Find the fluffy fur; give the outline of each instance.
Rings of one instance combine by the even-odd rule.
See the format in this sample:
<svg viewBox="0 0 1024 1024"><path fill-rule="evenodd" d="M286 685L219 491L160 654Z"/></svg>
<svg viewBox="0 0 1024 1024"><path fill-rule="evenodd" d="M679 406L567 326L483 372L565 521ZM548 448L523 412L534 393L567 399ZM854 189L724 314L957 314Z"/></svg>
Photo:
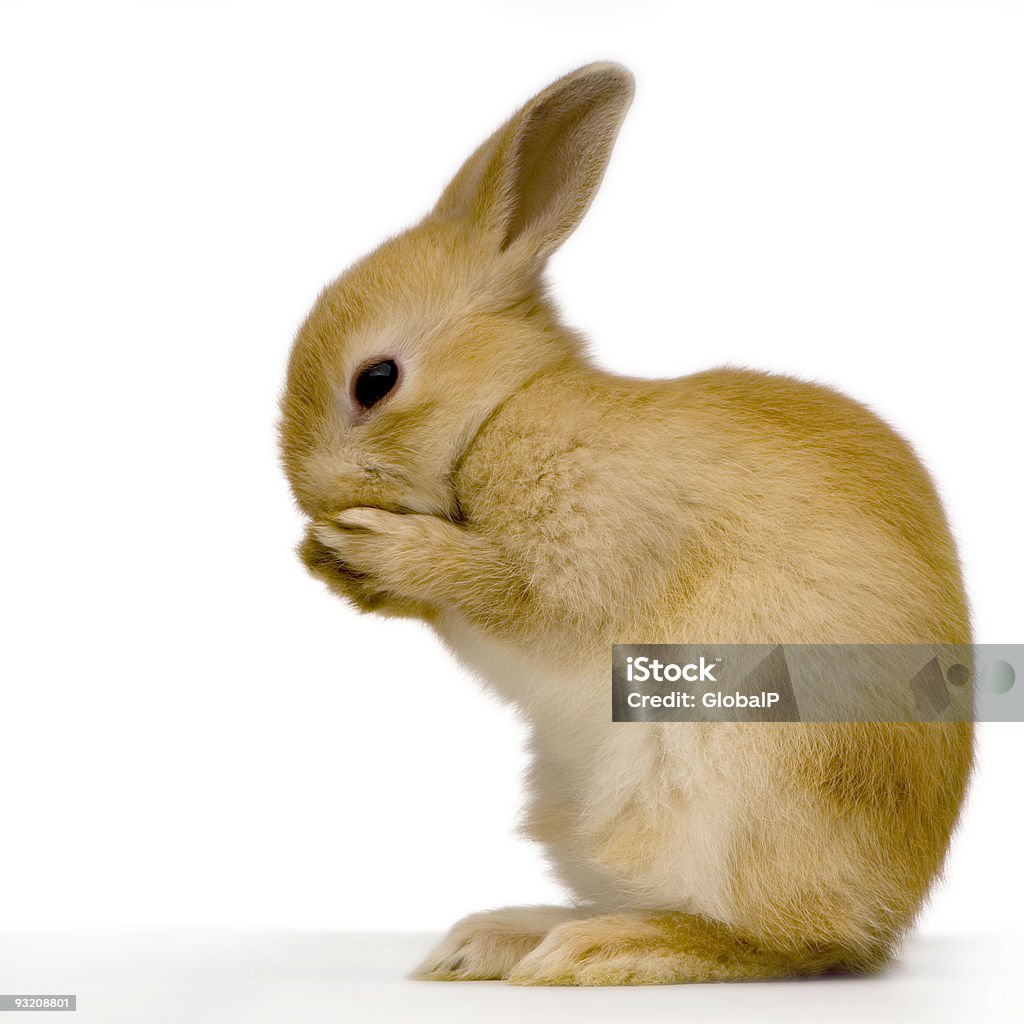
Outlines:
<svg viewBox="0 0 1024 1024"><path fill-rule="evenodd" d="M943 861L971 768L971 726L926 724L613 724L609 718L610 648L614 642L969 642L970 630L957 556L932 484L908 445L867 409L827 388L777 376L724 369L676 380L624 379L595 368L543 293L543 262L582 218L600 182L632 93L632 77L619 66L597 63L562 78L530 101L471 156L426 219L355 265L321 295L294 344L282 406L281 451L297 500L311 521L300 554L312 572L361 609L424 618L469 668L523 712L533 728L527 833L545 846L576 903L570 908L514 908L475 915L458 924L420 969L422 976L441 979L502 978L521 984L626 984L731 980L873 969L884 963L909 927ZM400 365L399 386L367 411L353 399L352 378L367 361L385 357Z"/></svg>

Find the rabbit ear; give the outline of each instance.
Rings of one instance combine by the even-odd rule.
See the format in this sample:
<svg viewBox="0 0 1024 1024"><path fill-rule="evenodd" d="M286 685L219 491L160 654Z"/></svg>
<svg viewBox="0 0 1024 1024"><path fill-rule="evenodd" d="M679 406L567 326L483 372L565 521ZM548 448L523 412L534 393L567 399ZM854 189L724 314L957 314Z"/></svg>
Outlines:
<svg viewBox="0 0 1024 1024"><path fill-rule="evenodd" d="M633 96L633 77L625 68L613 63L593 63L564 76L532 99L471 155L443 194L433 213L445 219L463 219L491 238L498 252L520 249L528 259L542 261L562 243L578 225L590 205L604 175L618 131Z"/></svg>

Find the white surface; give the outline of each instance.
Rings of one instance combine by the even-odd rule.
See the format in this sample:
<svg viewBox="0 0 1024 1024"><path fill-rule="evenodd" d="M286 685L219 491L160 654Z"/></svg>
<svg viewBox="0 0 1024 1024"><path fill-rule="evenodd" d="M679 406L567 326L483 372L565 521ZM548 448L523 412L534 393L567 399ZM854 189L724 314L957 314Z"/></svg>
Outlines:
<svg viewBox="0 0 1024 1024"><path fill-rule="evenodd" d="M0 419L6 489L0 512L0 797L0 926L138 925L443 929L465 913L500 904L560 901L537 853L514 835L523 739L511 715L481 694L421 627L358 617L305 575L292 550L301 529L275 458L275 403L292 334L322 284L368 248L423 213L466 154L527 96L565 70L596 57L621 59L637 73L637 95L604 187L586 223L551 265L553 290L602 363L626 372L671 376L726 361L793 372L838 384L891 418L918 446L937 475L962 544L981 641L1021 642L1024 478L1019 469L1024 323L1024 3L983 0L671 0L624 3L541 0L326 3L11 1L0 4ZM1019 879L1021 728L985 729L974 794L942 888L921 925L932 934L989 933L1024 919ZM720 993L642 998L722 1001Z"/></svg>
<svg viewBox="0 0 1024 1024"><path fill-rule="evenodd" d="M1021 943L991 938L955 939L934 937L912 941L903 959L882 976L867 979L835 977L784 982L610 989L524 989L497 983L438 983L407 980L404 976L439 936L407 934L315 932L149 932L0 934L0 992L77 994L76 1016L56 1018L69 1024L316 1024L389 1022L427 1024L603 1021L684 1022L702 1021L813 1022L919 1021L998 1024L1024 1020Z"/></svg>

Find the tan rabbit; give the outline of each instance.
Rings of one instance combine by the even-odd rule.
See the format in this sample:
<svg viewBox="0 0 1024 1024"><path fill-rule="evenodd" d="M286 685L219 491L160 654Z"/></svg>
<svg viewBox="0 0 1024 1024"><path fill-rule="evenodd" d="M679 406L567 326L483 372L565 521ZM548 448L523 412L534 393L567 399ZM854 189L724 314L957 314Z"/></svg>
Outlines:
<svg viewBox="0 0 1024 1024"><path fill-rule="evenodd" d="M533 730L527 833L544 845L575 902L569 907L520 907L477 914L457 924L419 971L436 979L504 979L521 984L611 985L752 979L879 968L893 952L940 870L970 774L972 738L969 724L613 724L609 705L612 643L969 642L968 613L956 554L933 484L907 444L867 409L827 388L768 374L722 369L674 380L626 379L592 366L579 337L560 322L540 279L546 259L577 226L596 192L634 89L629 72L606 62L574 71L537 95L475 151L421 224L385 243L323 292L298 335L290 361L281 430L284 463L298 502L311 521L300 555L314 574L362 609L425 618L463 663L521 711Z"/></svg>

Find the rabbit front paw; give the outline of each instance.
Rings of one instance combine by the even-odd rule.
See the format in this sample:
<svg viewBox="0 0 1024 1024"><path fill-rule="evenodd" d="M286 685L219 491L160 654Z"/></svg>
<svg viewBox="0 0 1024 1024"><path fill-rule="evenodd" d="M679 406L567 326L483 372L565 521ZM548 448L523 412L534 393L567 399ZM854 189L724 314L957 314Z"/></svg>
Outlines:
<svg viewBox="0 0 1024 1024"><path fill-rule="evenodd" d="M359 594L383 595L406 600L430 602L433 597L432 585L438 573L451 525L433 516L413 513L396 513L374 508L351 508L330 519L313 524L309 533L329 556L348 585L348 594L359 602Z"/></svg>
<svg viewBox="0 0 1024 1024"><path fill-rule="evenodd" d="M535 607L526 572L492 541L473 529L429 514L389 512L378 508L356 507L310 525L308 533L312 559L303 552L304 561L335 590L354 600L361 608L433 619L441 609L455 607L476 624L501 634L519 635Z"/></svg>
<svg viewBox="0 0 1024 1024"><path fill-rule="evenodd" d="M388 596L378 583L365 574L357 572L343 562L333 547L326 544L317 535L315 527L310 526L297 550L301 560L311 573L327 585L332 592L351 601L363 611L378 611L388 603Z"/></svg>
<svg viewBox="0 0 1024 1024"><path fill-rule="evenodd" d="M459 921L412 975L417 979L443 981L494 980L505 978L519 961L539 945L549 930L558 924L573 917L575 912L568 908L536 906L532 907L513 907L473 914Z"/></svg>

